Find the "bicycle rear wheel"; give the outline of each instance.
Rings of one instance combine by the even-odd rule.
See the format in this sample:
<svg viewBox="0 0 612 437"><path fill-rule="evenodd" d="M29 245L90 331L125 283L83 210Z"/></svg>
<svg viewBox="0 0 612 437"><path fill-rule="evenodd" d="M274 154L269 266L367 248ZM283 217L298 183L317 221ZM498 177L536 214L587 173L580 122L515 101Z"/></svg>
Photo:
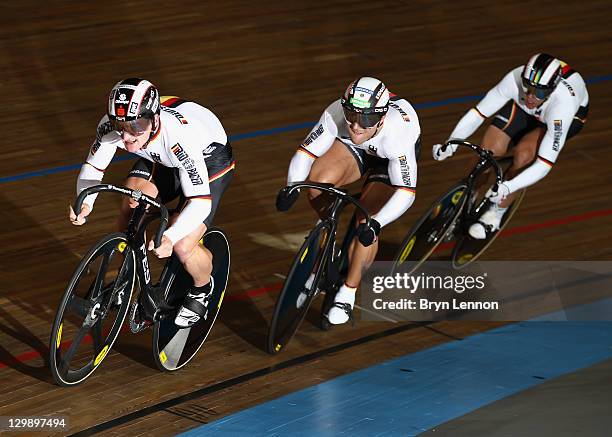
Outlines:
<svg viewBox="0 0 612 437"><path fill-rule="evenodd" d="M175 371L183 367L193 358L203 345L211 330L220 310L226 289L230 266L230 253L229 244L226 236L220 229L210 228L203 237L203 245L210 250L213 255L213 265L212 274L214 286L213 291L213 296L209 304L209 311L206 318L190 328L180 329L174 323L176 311L153 325L153 354L156 365L161 371ZM168 303L172 306L180 308L188 290L193 284L191 276L184 268L178 260L173 256L164 269L161 282Z"/></svg>
<svg viewBox="0 0 612 437"><path fill-rule="evenodd" d="M50 339L50 367L55 382L63 387L79 384L92 374L107 355L118 335L128 310L134 286L135 276L135 260L132 250L128 247L125 233L114 233L103 238L85 255L73 275L65 291L55 316Z"/></svg>
<svg viewBox="0 0 612 437"><path fill-rule="evenodd" d="M268 352L272 354L277 353L286 346L293 336L304 318L315 295L319 281L324 268L325 258L331 232L327 223L323 222L315 227L308 236L297 254L286 278L276 303L272 320L268 334L267 344ZM307 288L306 283L313 272L315 275L313 283Z"/></svg>
<svg viewBox="0 0 612 437"><path fill-rule="evenodd" d="M412 273L425 261L444 239L461 212L466 199L467 186L463 181L454 186L437 200L432 205L411 230L402 243L396 256L393 271L397 271L405 262L411 262L410 269L405 273Z"/></svg>

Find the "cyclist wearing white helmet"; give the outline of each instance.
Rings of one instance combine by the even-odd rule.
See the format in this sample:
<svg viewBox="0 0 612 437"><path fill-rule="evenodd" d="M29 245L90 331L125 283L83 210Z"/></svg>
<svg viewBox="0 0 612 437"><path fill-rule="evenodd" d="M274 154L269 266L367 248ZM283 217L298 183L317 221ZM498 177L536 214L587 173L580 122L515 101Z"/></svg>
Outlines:
<svg viewBox="0 0 612 437"><path fill-rule="evenodd" d="M288 184L306 180L343 186L354 182L367 173L360 200L373 215L371 226L367 227L362 219L357 230L358 242L354 241L349 253L350 263L347 279L335 297L335 303L328 315L329 321L334 324L344 323L349 320L355 300L355 293L363 272L373 261L377 251L378 236L381 228L400 217L414 202L417 177L417 158L420 145L420 128L417 114L408 101L391 94L380 80L370 77L360 77L348 86L342 97L327 107L320 119L297 150L290 163L287 180ZM309 190L309 201L320 217L324 217L329 206L329 199L316 190ZM286 191L281 190L277 198L277 210L286 211L298 197L288 197Z"/></svg>
<svg viewBox="0 0 612 437"><path fill-rule="evenodd" d="M235 164L231 148L221 122L211 111L197 104L174 97L160 97L157 89L149 81L137 78L130 78L121 81L114 86L109 96L107 113L98 124L96 139L80 172L77 183L77 194L87 187L100 183L118 147L140 156L131 170L124 185L131 189L138 189L152 197L160 197L163 204L180 196L183 207L173 223L164 233L160 247L155 249L151 240L148 247L160 258L168 257L174 252L193 278L194 284L176 318L175 323L181 327L188 327L207 317L207 303L212 294L212 254L197 243L211 223L222 195L232 179ZM70 208L70 221L76 225L84 224L94 205L96 194L86 198L78 215ZM123 231L131 214L130 209L137 205L136 201L125 198L121 208L119 228Z"/></svg>
<svg viewBox="0 0 612 437"><path fill-rule="evenodd" d="M554 164L566 141L580 132L587 118L589 98L585 83L581 75L564 62L542 52L531 57L526 64L512 70L473 108L464 115L451 134L450 139L465 139L472 135L485 119L496 114L494 119L486 131L482 143L483 147L493 152L496 157L506 153L511 142L517 145L513 148L513 163L505 175L505 181L494 194L491 189L487 193L491 204L481 217L479 222L472 225L468 231L473 238L484 239L490 232L498 230L504 214L519 190L534 184L546 176ZM439 144L432 147L435 160L443 160L452 155L456 149L450 147L443 152Z"/></svg>

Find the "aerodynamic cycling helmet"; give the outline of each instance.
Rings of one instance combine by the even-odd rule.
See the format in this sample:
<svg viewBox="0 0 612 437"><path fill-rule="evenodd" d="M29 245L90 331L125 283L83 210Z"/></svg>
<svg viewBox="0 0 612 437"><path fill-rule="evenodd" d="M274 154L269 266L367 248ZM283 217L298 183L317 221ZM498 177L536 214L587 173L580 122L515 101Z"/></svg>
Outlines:
<svg viewBox="0 0 612 437"><path fill-rule="evenodd" d="M344 111L344 115L348 123L353 123L357 122L362 128L368 128L376 126L387 112L390 95L388 90L384 84L379 80L371 77L361 77L353 82L348 86L341 99L341 103Z"/></svg>
<svg viewBox="0 0 612 437"><path fill-rule="evenodd" d="M150 82L146 80L138 78L128 78L117 83L112 89L109 95L107 114L113 125L120 130L127 130L131 132L139 132L143 130L144 126L148 125L148 120L153 120L155 114L160 114L160 104L159 93L156 87Z"/></svg>
<svg viewBox="0 0 612 437"><path fill-rule="evenodd" d="M539 53L532 56L523 68L522 77L523 90L527 93L533 94L539 99L547 99L556 87L561 79L561 65L559 60L548 54L543 53Z"/></svg>

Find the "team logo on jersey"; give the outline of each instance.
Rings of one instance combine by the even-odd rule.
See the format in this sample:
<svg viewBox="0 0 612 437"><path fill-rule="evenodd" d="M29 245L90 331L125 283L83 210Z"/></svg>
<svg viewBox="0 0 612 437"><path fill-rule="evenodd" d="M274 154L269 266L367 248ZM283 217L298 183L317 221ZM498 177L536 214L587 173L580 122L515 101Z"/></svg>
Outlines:
<svg viewBox="0 0 612 437"><path fill-rule="evenodd" d="M183 124L188 124L188 122L183 116L183 115L176 111L170 108L162 106L162 109L166 112L172 115L176 118L177 118L180 123Z"/></svg>
<svg viewBox="0 0 612 437"><path fill-rule="evenodd" d="M368 147L367 152L373 155L376 155L377 153L377 147L373 145L369 144Z"/></svg>
<svg viewBox="0 0 612 437"><path fill-rule="evenodd" d="M389 102L389 106L393 107L393 108L399 112L405 122L410 122L410 119L408 115L400 106L393 102Z"/></svg>
<svg viewBox="0 0 612 437"><path fill-rule="evenodd" d="M101 144L99 141L95 141L92 146L91 149L91 155L95 155L95 154L98 150L100 148Z"/></svg>
<svg viewBox="0 0 612 437"><path fill-rule="evenodd" d="M553 125L554 123L554 133L553 150L557 152L559 151L560 147L560 141L562 134L562 120L554 120Z"/></svg>
<svg viewBox="0 0 612 437"><path fill-rule="evenodd" d="M408 164L407 159L405 155L403 155L398 158L400 164L400 168L402 179L403 182L405 186L411 186L411 181L410 170Z"/></svg>
<svg viewBox="0 0 612 437"><path fill-rule="evenodd" d="M194 160L188 156L188 155L180 145L181 144L177 143L170 149L173 153L181 163L181 164L186 170L193 185L202 185L203 181L197 170L195 166Z"/></svg>
<svg viewBox="0 0 612 437"><path fill-rule="evenodd" d="M566 86L566 87L572 96L574 96L576 95L573 88L567 81L563 80L562 79L561 83Z"/></svg>
<svg viewBox="0 0 612 437"><path fill-rule="evenodd" d="M97 129L96 135L96 139L99 141L107 134L113 131L114 129L109 121L106 122L101 124Z"/></svg>
<svg viewBox="0 0 612 437"><path fill-rule="evenodd" d="M318 129L312 131L305 140L304 143L305 146L309 146L315 140L324 132L324 128L322 124L317 128Z"/></svg>
<svg viewBox="0 0 612 437"><path fill-rule="evenodd" d="M176 143L171 149L172 152L181 162L187 158L188 158L188 156L179 143Z"/></svg>
<svg viewBox="0 0 612 437"><path fill-rule="evenodd" d="M152 152L151 155L151 157L155 162L160 163L162 162L160 154Z"/></svg>

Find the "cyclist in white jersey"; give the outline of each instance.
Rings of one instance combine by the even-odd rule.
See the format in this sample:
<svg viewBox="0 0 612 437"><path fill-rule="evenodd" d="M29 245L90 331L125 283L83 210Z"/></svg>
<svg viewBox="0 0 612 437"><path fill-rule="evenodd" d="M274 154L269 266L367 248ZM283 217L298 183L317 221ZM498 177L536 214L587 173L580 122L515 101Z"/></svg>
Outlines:
<svg viewBox="0 0 612 437"><path fill-rule="evenodd" d="M581 75L564 62L542 52L531 57L526 65L513 69L473 108L464 115L451 134L450 139L465 139L472 135L485 119L495 114L495 118L486 131L482 143L484 148L492 151L496 157L505 154L511 141L516 145L513 150L513 164L506 173L504 182L495 194L491 189L487 193L491 204L481 217L479 222L472 225L468 231L473 238L484 239L489 233L498 229L504 214L519 190L534 184L546 176L553 166L566 141L581 130L587 118L589 98L585 83ZM442 146L438 144L433 146L433 155L436 160L446 159L456 151L456 147L442 151Z"/></svg>
<svg viewBox="0 0 612 437"><path fill-rule="evenodd" d="M147 195L160 198L163 204L180 196L180 213L164 233L160 247L155 249L151 240L148 248L160 258L169 257L173 251L193 278L194 283L174 321L179 327L188 327L207 317L209 300L212 295L212 253L197 243L211 223L222 195L230 183L235 165L231 147L221 123L211 111L197 104L174 97L160 97L157 89L148 81L130 77L116 84L109 95L108 110L98 125L96 138L82 167L77 182L77 194L87 187L100 183L118 147L141 157L132 168L125 183L128 188L140 190ZM78 215L70 207L70 221L76 225L83 225L93 208L96 195L87 196ZM131 214L129 210L137 205L136 201L125 198L121 208L119 227L123 231Z"/></svg>
<svg viewBox="0 0 612 437"><path fill-rule="evenodd" d="M354 305L356 289L361 280L362 272L371 265L377 252L378 238L381 228L400 217L414 202L417 179L417 158L420 147L420 127L416 112L407 101L391 94L381 81L370 77L362 77L349 84L342 98L329 105L318 122L297 150L290 163L287 180L288 184L306 180L343 186L356 181L368 171L360 200L373 215L370 228L365 225L365 220L361 217L357 233L358 240L353 241L349 253L350 264L347 278L336 295L334 305L327 315L332 324L346 323L351 316ZM329 198L316 190L309 190L309 201L321 218L325 216L330 205ZM286 190L281 190L277 198L277 209L283 211L289 209L298 196L289 197Z"/></svg>

